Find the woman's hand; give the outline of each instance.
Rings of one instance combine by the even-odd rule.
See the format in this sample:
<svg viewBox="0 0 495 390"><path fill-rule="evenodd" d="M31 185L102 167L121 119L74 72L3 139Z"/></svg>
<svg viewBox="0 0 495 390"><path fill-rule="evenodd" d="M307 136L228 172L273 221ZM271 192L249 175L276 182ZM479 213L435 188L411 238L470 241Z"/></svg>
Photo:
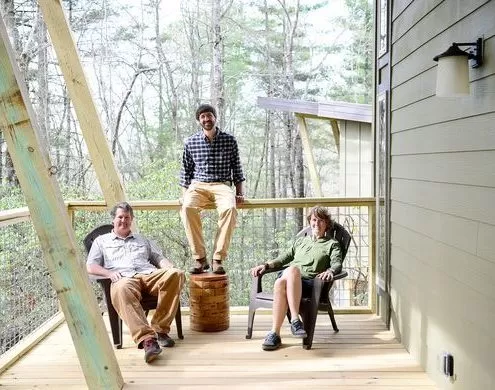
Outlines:
<svg viewBox="0 0 495 390"><path fill-rule="evenodd" d="M329 282L333 280L334 275L332 270L327 270L317 275L316 277L323 280L324 281Z"/></svg>
<svg viewBox="0 0 495 390"><path fill-rule="evenodd" d="M261 264L263 265L260 265L253 267L250 271L251 276L255 277L259 276L263 274L267 268L266 264Z"/></svg>

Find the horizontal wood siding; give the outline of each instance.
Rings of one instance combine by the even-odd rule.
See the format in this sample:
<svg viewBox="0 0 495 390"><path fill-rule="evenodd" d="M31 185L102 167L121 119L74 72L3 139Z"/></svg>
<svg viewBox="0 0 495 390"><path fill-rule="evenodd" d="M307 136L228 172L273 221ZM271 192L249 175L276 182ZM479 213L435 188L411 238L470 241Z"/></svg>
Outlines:
<svg viewBox="0 0 495 390"><path fill-rule="evenodd" d="M495 187L495 150L490 151L458 152L434 154L405 155L397 156L394 160L394 165L392 169L392 175L395 177L434 182L463 184L468 185Z"/></svg>
<svg viewBox="0 0 495 390"><path fill-rule="evenodd" d="M472 0L460 1L446 0L432 10L433 15L427 15L414 25L415 20L409 20L407 11L414 7L409 7L392 25L403 24L408 29L407 33L399 37L392 36L393 47L392 54L392 64L395 70L391 85L396 86L431 68L436 67L436 63L431 58L445 51L454 42L471 42L481 35L487 40L494 36L495 26L495 2L488 0ZM476 77L488 72L488 68L482 67L472 71L471 76ZM495 66L492 60L491 67Z"/></svg>
<svg viewBox="0 0 495 390"><path fill-rule="evenodd" d="M403 154L442 153L448 152L477 151L491 150L495 149L494 125L495 121L495 113L490 113L472 117L468 117L457 120L423 126L412 130L392 134L393 153L396 156Z"/></svg>
<svg viewBox="0 0 495 390"><path fill-rule="evenodd" d="M392 2L391 138L391 273L392 325L405 346L442 389L495 389L495 337L492 329L495 322L495 201L495 1L479 0L458 1L450 0L404 0ZM459 98L439 98L435 96L437 64L431 59L446 50L453 42L474 42L480 35L484 38L485 62L482 67L470 70L471 96ZM455 377L451 380L441 374L440 357L444 351L454 354Z"/></svg>

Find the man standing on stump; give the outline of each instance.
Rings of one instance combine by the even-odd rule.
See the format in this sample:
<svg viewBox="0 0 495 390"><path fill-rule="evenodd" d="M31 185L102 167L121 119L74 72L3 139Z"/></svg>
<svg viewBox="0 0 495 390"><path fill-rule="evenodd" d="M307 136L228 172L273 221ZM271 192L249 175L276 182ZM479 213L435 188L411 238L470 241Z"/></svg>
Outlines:
<svg viewBox="0 0 495 390"><path fill-rule="evenodd" d="M196 109L196 119L202 128L185 140L180 177L180 182L183 192L181 215L194 262L190 270L191 274L198 274L209 269L209 265L207 260L200 214L203 209L209 206L215 206L219 215L218 220L218 226L214 242L213 265L213 272L217 274L225 274L223 262L226 258L232 235L237 219L237 212L236 205L244 201L244 177L240 160L237 142L234 136L220 130L216 125L216 110L212 105L202 104Z"/></svg>

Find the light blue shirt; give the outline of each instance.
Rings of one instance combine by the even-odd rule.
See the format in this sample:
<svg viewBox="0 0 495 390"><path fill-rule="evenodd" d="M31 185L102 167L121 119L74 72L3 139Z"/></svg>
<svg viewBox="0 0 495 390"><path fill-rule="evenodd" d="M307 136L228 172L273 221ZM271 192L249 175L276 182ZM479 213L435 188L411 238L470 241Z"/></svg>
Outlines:
<svg viewBox="0 0 495 390"><path fill-rule="evenodd" d="M119 272L123 277L131 277L138 273L141 274L149 274L161 267L159 262L165 258L160 249L152 242L139 234L133 233L129 234L126 238L119 238L112 230L112 232L98 236L94 241L87 258L87 264L97 264L111 271Z"/></svg>

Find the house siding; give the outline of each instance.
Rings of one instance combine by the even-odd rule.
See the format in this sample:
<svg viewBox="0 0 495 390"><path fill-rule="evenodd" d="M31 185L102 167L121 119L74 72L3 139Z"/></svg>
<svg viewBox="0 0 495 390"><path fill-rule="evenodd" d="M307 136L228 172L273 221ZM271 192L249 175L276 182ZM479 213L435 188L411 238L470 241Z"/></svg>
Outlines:
<svg viewBox="0 0 495 390"><path fill-rule="evenodd" d="M391 2L391 182L390 197L391 203L390 242L392 327L405 346L442 389L495 389L495 334L492 330L495 317L495 0L445 1L404 0ZM473 42L481 35L484 39L484 66L470 70L471 96L459 98L439 98L435 96L436 64L432 58L446 50L453 42ZM441 355L445 352L453 353L455 374L452 380L441 374Z"/></svg>
<svg viewBox="0 0 495 390"><path fill-rule="evenodd" d="M372 158L372 139L371 126L369 123L350 121L339 121L341 134L340 167L340 190L338 196L345 197L367 197L372 196L373 189L372 184L373 163Z"/></svg>

